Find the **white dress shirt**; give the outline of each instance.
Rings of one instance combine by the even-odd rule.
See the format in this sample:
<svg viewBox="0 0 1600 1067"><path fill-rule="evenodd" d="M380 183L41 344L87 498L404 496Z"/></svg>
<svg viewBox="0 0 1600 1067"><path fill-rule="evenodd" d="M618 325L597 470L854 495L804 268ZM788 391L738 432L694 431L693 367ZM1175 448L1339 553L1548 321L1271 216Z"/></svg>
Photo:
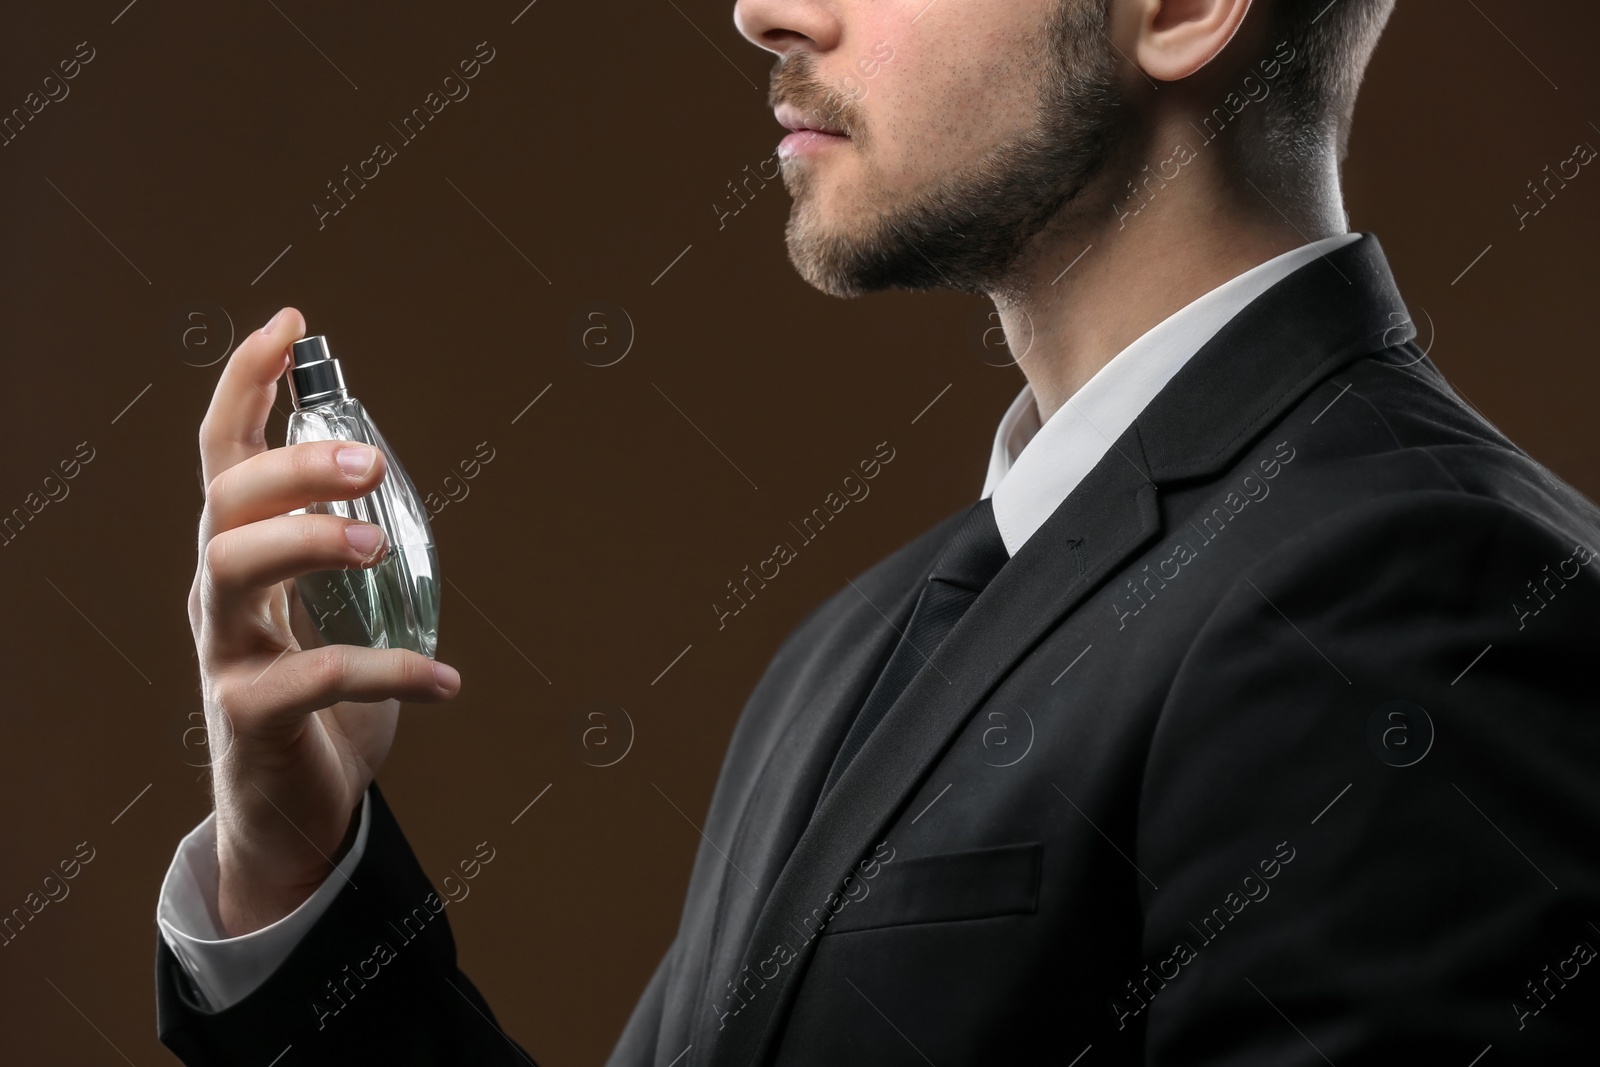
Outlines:
<svg viewBox="0 0 1600 1067"><path fill-rule="evenodd" d="M1313 260L1358 239L1359 234L1347 233L1306 245L1262 263L1201 296L1142 335L1099 370L1042 425L1031 388L1025 385L1003 416L994 436L987 476L980 498L992 496L995 519L1007 550L1012 557L1058 507L1169 380L1224 325L1271 286ZM342 890L367 847L370 802L363 798L357 838L334 872L298 909L273 924L238 938L223 937L217 916L218 873L214 812L181 841L161 887L156 919L163 936L214 1011L236 1004L266 980Z"/></svg>

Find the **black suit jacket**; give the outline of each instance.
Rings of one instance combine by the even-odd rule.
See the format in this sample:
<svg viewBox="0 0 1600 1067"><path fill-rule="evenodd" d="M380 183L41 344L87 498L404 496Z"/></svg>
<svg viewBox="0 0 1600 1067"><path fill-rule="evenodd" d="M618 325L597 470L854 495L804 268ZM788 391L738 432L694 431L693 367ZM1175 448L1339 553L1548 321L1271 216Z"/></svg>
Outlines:
<svg viewBox="0 0 1600 1067"><path fill-rule="evenodd" d="M1455 1063L1537 1063L1590 1055L1600 994L1600 789L1595 686L1600 512L1466 406L1423 352L1376 239L1367 235L1275 284L1202 348L981 594L902 695L812 818L815 797L846 728L897 638L957 513L871 568L814 610L783 643L738 720L703 828L680 925L610 1059L618 1067L772 1064L1252 1064ZM216 1015L198 1011L178 962L157 942L161 1039L188 1063L265 1063L287 1045L283 1067L307 1063L528 1063L456 964L446 917L423 922L431 888L376 787L370 841L353 881L275 975L245 1001ZM395 921L416 912L419 935L403 942ZM324 988L331 978L349 993L337 1015ZM376 942L391 942L392 960L370 964Z"/></svg>

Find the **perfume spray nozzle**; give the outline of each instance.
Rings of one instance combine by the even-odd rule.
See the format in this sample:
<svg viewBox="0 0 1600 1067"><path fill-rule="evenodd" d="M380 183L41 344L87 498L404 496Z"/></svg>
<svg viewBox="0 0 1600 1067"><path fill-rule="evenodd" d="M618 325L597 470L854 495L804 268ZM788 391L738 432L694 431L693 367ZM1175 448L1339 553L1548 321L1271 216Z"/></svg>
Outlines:
<svg viewBox="0 0 1600 1067"><path fill-rule="evenodd" d="M344 399L348 396L338 360L332 357L324 335L313 335L293 343L290 376L290 390L295 410L300 410L308 406L335 400Z"/></svg>

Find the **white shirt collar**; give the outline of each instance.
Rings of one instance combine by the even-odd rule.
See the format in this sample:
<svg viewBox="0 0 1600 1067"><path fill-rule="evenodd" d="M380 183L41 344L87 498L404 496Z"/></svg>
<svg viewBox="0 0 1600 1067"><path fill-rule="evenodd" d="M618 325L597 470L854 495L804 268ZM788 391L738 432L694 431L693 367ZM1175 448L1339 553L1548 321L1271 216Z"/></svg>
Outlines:
<svg viewBox="0 0 1600 1067"><path fill-rule="evenodd" d="M1302 246L1248 270L1196 299L1146 332L1101 368L1041 426L1031 387L1025 385L1003 416L995 433L987 476L981 497L993 496L994 515L1007 550L1012 557L1060 505L1178 370L1233 317L1269 288L1309 262L1359 238L1353 231Z"/></svg>

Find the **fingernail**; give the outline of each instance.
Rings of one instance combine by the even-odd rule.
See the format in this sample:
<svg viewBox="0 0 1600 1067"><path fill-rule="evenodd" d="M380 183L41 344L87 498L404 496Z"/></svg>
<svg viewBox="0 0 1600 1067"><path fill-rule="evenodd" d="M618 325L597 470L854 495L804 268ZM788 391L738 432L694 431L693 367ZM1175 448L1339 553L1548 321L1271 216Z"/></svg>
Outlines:
<svg viewBox="0 0 1600 1067"><path fill-rule="evenodd" d="M274 314L270 320L261 328L261 333L270 333L281 315L281 308L280 311Z"/></svg>
<svg viewBox="0 0 1600 1067"><path fill-rule="evenodd" d="M357 523L346 526L345 533L348 543L362 555L364 559L372 557L385 542L385 534L381 527L373 524Z"/></svg>
<svg viewBox="0 0 1600 1067"><path fill-rule="evenodd" d="M372 469L376 459L376 450L367 446L351 446L339 450L335 456L336 463L346 474L357 477L363 476Z"/></svg>
<svg viewBox="0 0 1600 1067"><path fill-rule="evenodd" d="M433 671L436 684L441 690L452 691L459 687L460 679L459 673L451 667L443 663L433 662Z"/></svg>

